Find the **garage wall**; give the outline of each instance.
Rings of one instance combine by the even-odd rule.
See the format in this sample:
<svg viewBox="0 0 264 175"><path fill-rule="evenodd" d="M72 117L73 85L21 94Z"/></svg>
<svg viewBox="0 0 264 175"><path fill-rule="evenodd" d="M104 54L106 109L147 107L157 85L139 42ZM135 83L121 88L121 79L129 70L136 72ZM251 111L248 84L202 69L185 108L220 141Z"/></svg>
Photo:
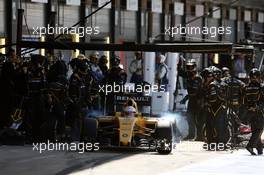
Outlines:
<svg viewBox="0 0 264 175"><path fill-rule="evenodd" d="M245 25L244 21L238 21L238 41L244 39L245 39L244 32L244 26L245 28L244 24Z"/></svg>
<svg viewBox="0 0 264 175"><path fill-rule="evenodd" d="M59 4L58 7L58 14L59 16L57 17L58 21L59 22L57 22L59 26L70 27L76 23L80 20L80 10L79 12L80 7L78 6L72 6L63 4ZM72 53L72 51L70 50L63 50L59 51L63 56L64 60L69 61L71 57ZM68 38L69 40L71 39L69 38ZM61 39L63 38L62 36Z"/></svg>
<svg viewBox="0 0 264 175"><path fill-rule="evenodd" d="M110 31L110 10L108 9L103 9L101 10L92 16L92 26L95 27L99 27L100 29L100 33L109 33ZM97 10L95 9L97 8L93 8L93 11Z"/></svg>
<svg viewBox="0 0 264 175"><path fill-rule="evenodd" d="M175 15L175 26L171 26L174 27L176 27L180 25L180 24L183 25L182 22L182 16L178 15ZM179 34L175 35L174 36L174 40L178 40L177 41L181 40L181 35Z"/></svg>
<svg viewBox="0 0 264 175"><path fill-rule="evenodd" d="M202 35L201 33L195 33L195 30L194 29L189 31L194 33L188 33L190 34L186 36L190 38L186 38L186 41L201 41ZM202 18L199 19L191 23L186 27L189 27L191 30L191 27L199 27L201 30L203 26L202 25ZM187 22L192 20L198 17L192 16L191 17L187 17Z"/></svg>
<svg viewBox="0 0 264 175"><path fill-rule="evenodd" d="M24 14L26 17L27 22L29 29L34 30L31 28L36 27L41 27L45 26L44 21L45 12L44 8L44 4L40 3L23 3L22 6L24 9ZM25 21L23 21L23 24L25 24Z"/></svg>
<svg viewBox="0 0 264 175"><path fill-rule="evenodd" d="M161 32L161 14L157 13L153 13L153 28L152 37L154 37L160 34Z"/></svg>
<svg viewBox="0 0 264 175"><path fill-rule="evenodd" d="M126 41L135 41L136 39L136 30L137 32L136 25L136 12L130 11L126 11L122 10L121 13L121 33L123 37Z"/></svg>
<svg viewBox="0 0 264 175"><path fill-rule="evenodd" d="M253 31L261 33L264 33L264 28L263 23L253 23Z"/></svg>
<svg viewBox="0 0 264 175"><path fill-rule="evenodd" d="M5 21L4 16L5 18L4 9L4 0L0 0L0 22L1 20L0 25L0 35L3 35L5 30Z"/></svg>
<svg viewBox="0 0 264 175"><path fill-rule="evenodd" d="M80 10L79 12L80 7L78 6L72 6L61 4L59 6L59 25L66 27L70 27L74 24L78 22L80 19Z"/></svg>
<svg viewBox="0 0 264 175"><path fill-rule="evenodd" d="M235 28L236 21L234 20L225 20L224 25L225 29L227 27L231 27L231 29L232 33L229 35L225 34L224 36L223 34L223 40L226 41L232 42L236 42L236 26Z"/></svg>
<svg viewBox="0 0 264 175"><path fill-rule="evenodd" d="M207 25L208 28L213 27L219 27L219 20L214 18L208 18L208 27ZM210 35L209 33L208 38L210 40L216 41L220 40L218 38L217 30L216 33L212 28L212 30L211 34L209 30Z"/></svg>

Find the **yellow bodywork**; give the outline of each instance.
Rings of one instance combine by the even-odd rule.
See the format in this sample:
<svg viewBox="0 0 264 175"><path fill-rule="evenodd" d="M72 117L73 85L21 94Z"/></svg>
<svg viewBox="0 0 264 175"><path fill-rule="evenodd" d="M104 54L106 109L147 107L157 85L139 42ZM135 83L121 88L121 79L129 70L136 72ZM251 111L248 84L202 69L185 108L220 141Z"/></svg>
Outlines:
<svg viewBox="0 0 264 175"><path fill-rule="evenodd" d="M119 146L130 146L132 138L136 135L149 136L151 135L149 133L151 129L146 127L150 125L153 127L151 128L156 128L158 122L156 118L143 117L140 113L136 114L136 117L126 117L122 116L120 112L116 112L114 116L110 116L98 117L98 119L99 125L103 123L109 123L109 124L113 123L118 124L119 128L117 128L117 129L119 133Z"/></svg>
<svg viewBox="0 0 264 175"><path fill-rule="evenodd" d="M132 139L134 127L137 119L134 117L129 118L125 117L119 117L119 143L120 145L118 146L122 145L126 145L126 146L130 144Z"/></svg>

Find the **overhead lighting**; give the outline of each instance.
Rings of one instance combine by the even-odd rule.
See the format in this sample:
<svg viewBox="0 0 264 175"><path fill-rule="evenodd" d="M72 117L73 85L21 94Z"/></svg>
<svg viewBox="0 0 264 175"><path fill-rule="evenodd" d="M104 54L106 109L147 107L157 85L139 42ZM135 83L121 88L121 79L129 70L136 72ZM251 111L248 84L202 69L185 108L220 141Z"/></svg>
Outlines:
<svg viewBox="0 0 264 175"><path fill-rule="evenodd" d="M80 39L79 38L79 34L73 34L72 37L72 42L74 42L79 43ZM80 53L81 52L77 49L76 49L72 51L72 58L77 58Z"/></svg>
<svg viewBox="0 0 264 175"><path fill-rule="evenodd" d="M107 63L107 67L110 68L110 52L109 51L105 51L104 54L106 55L108 62ZM106 44L110 44L110 37L108 36L105 38Z"/></svg>
<svg viewBox="0 0 264 175"><path fill-rule="evenodd" d="M45 49L40 49L40 55L45 56ZM45 36L41 36L40 38L40 42L45 42Z"/></svg>
<svg viewBox="0 0 264 175"><path fill-rule="evenodd" d="M215 52L213 60L214 64L219 64L219 55L220 54L216 53Z"/></svg>
<svg viewBox="0 0 264 175"><path fill-rule="evenodd" d="M0 38L0 46L2 46L6 44L5 39L6 38ZM0 49L0 53L5 54L6 52L5 47L1 48Z"/></svg>

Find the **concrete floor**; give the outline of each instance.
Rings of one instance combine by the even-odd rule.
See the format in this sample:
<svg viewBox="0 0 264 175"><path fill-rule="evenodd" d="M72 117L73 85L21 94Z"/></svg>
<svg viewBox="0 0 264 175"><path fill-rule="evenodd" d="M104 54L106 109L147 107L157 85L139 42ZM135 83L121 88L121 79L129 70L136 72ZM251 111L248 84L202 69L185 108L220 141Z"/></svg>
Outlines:
<svg viewBox="0 0 264 175"><path fill-rule="evenodd" d="M110 159L110 160L114 157L121 157L124 155L120 153L110 152L111 153L103 152L88 153L81 154L77 152L52 151L40 153L36 151L32 151L32 146L0 146L0 174L17 175L17 174L22 175L42 175L63 174L67 174L75 170L87 165L99 163L104 162Z"/></svg>
<svg viewBox="0 0 264 175"><path fill-rule="evenodd" d="M181 168L172 170L166 173L162 173L161 175L176 175L174 174L181 175L250 175L263 175L264 168L263 165L264 160L264 156L250 156L246 150L240 150L230 154L224 155L213 158L193 164L185 166Z"/></svg>
<svg viewBox="0 0 264 175"><path fill-rule="evenodd" d="M168 155L160 155L154 152L114 151L109 151L87 152L83 154L75 152L51 151L46 151L40 154L39 152L32 150L32 146L0 146L0 174L17 175L37 175L66 174L83 175L81 174L94 175L114 175L118 174L131 175L157 175L184 174L182 175L193 173L198 175L202 174L216 174L222 170L220 174L227 175L227 167L232 167L237 171L239 170L247 172L247 162L253 162L256 164L251 168L261 168L264 158L264 156L251 157L245 150L232 152L228 151L214 152L216 151L205 151L201 149L202 143L197 142L193 143L185 142L177 145L172 154Z"/></svg>

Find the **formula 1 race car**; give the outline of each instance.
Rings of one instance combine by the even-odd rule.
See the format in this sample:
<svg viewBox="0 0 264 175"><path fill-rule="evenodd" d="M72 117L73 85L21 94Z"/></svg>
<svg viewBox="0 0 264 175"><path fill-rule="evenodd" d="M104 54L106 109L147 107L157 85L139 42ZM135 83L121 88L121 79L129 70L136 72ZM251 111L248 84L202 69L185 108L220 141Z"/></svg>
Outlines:
<svg viewBox="0 0 264 175"><path fill-rule="evenodd" d="M154 150L161 154L169 154L172 150L172 137L173 123L163 118L150 116L145 116L141 113L138 112L137 103L144 101L146 106L146 103L151 104L151 97L149 96L139 97L133 96L116 96L115 100L124 105L124 109L123 112L115 112L115 115L111 116L103 116L91 117L85 118L83 131L84 135L84 140L88 142L99 142L101 147L133 148L140 148L150 150Z"/></svg>

